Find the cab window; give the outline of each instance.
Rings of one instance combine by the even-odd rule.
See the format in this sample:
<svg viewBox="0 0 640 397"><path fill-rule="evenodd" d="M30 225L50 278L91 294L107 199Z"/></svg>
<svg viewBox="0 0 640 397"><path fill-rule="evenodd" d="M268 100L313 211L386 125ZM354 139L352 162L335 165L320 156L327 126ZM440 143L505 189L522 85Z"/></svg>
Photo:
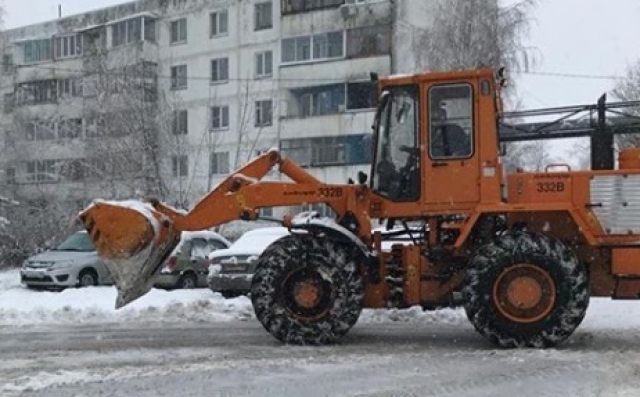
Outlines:
<svg viewBox="0 0 640 397"><path fill-rule="evenodd" d="M465 84L433 86L429 91L429 107L430 111L429 120L429 154L432 159L446 160L471 157L473 153L473 91L470 85Z"/></svg>
<svg viewBox="0 0 640 397"><path fill-rule="evenodd" d="M418 135L419 108L417 104L417 86L398 86L387 88L383 93L379 110L376 119L376 148L372 182L372 190L378 194L397 202L408 201L416 201L420 194L420 149Z"/></svg>

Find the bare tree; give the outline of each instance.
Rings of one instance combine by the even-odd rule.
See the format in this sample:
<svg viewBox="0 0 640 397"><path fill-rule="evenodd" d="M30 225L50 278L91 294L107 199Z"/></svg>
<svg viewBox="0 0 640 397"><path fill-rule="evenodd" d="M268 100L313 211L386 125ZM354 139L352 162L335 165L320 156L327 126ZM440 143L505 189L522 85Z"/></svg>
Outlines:
<svg viewBox="0 0 640 397"><path fill-rule="evenodd" d="M636 101L640 100L640 59L636 63L627 68L624 78L617 81L612 93L616 99L624 101ZM629 134L627 135L620 135L616 136L616 143L617 149L632 147L640 147L640 134ZM631 108L624 111L626 112L640 117L640 109L636 108Z"/></svg>
<svg viewBox="0 0 640 397"><path fill-rule="evenodd" d="M508 172L520 168L526 171L540 171L544 170L544 167L554 161L549 151L545 146L544 141L530 141L532 142L514 143L507 145L506 155L502 158Z"/></svg>
<svg viewBox="0 0 640 397"><path fill-rule="evenodd" d="M279 103L277 100L267 100L269 104L270 108L266 108L258 109L257 102L265 100L264 93L276 93L277 83L272 80L265 83L261 80L255 80L248 76L242 83L239 105L237 136L238 139L236 149L234 168L238 168L244 162L251 160L256 154L256 152L262 150L257 146L265 141L263 136L266 129L272 126L275 121L274 119L277 114ZM271 119L271 123L263 123L258 121ZM277 94L270 96L277 99ZM259 118L257 112L262 112Z"/></svg>
<svg viewBox="0 0 640 397"><path fill-rule="evenodd" d="M434 5L433 22L430 27L424 30L417 44L422 55L421 66L431 70L452 70L468 68L491 67L495 68L504 67L511 70L528 69L535 61L535 50L525 45L524 41L529 31L531 11L536 4L537 0L521 0L505 7L497 0L436 0Z"/></svg>

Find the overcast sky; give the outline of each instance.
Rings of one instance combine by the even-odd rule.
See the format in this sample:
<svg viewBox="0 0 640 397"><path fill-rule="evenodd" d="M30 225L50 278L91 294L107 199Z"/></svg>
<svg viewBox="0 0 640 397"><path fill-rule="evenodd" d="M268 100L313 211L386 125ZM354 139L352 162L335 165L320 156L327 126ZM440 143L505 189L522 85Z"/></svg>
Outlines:
<svg viewBox="0 0 640 397"><path fill-rule="evenodd" d="M540 5L535 9L530 37L527 42L538 51L539 60L533 72L575 75L608 76L622 76L626 67L640 58L640 22L640 0L632 0L540 0ZM601 94L611 90L616 80L610 79L557 77L528 74L516 74L512 72L511 77L516 79L524 108L534 108L594 103ZM121 3L121 0L4 0L6 12L5 27L10 28L57 18L57 4L62 4L63 16ZM503 0L509 2L517 0Z"/></svg>

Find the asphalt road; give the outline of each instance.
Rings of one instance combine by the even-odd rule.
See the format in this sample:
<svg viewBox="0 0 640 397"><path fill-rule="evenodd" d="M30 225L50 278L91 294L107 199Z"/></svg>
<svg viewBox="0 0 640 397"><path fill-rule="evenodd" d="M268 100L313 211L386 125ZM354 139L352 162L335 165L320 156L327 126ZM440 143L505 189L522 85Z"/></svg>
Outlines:
<svg viewBox="0 0 640 397"><path fill-rule="evenodd" d="M397 323L387 324L358 324L339 345L327 347L283 346L269 336L256 321L247 322L166 324L148 323L10 328L0 328L0 396L291 396L570 396L637 396L640 389L640 338L632 331L580 330L558 350L496 350L476 334L469 325Z"/></svg>

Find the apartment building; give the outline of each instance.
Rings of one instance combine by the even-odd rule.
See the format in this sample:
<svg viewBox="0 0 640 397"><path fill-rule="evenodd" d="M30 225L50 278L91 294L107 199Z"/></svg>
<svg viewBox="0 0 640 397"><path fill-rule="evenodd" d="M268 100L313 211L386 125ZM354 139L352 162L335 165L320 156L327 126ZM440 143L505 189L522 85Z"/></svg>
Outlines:
<svg viewBox="0 0 640 397"><path fill-rule="evenodd" d="M325 182L342 183L368 167L370 159L371 126L377 99L376 87L370 80L370 73L386 74L414 72L419 68L417 32L429 24L428 2L417 0L141 0L0 33L1 57L0 94L2 98L2 160L5 191L20 197L53 196L81 206L94 197L119 199L146 194L157 194L178 205L189 206L237 167L274 146Z"/></svg>

